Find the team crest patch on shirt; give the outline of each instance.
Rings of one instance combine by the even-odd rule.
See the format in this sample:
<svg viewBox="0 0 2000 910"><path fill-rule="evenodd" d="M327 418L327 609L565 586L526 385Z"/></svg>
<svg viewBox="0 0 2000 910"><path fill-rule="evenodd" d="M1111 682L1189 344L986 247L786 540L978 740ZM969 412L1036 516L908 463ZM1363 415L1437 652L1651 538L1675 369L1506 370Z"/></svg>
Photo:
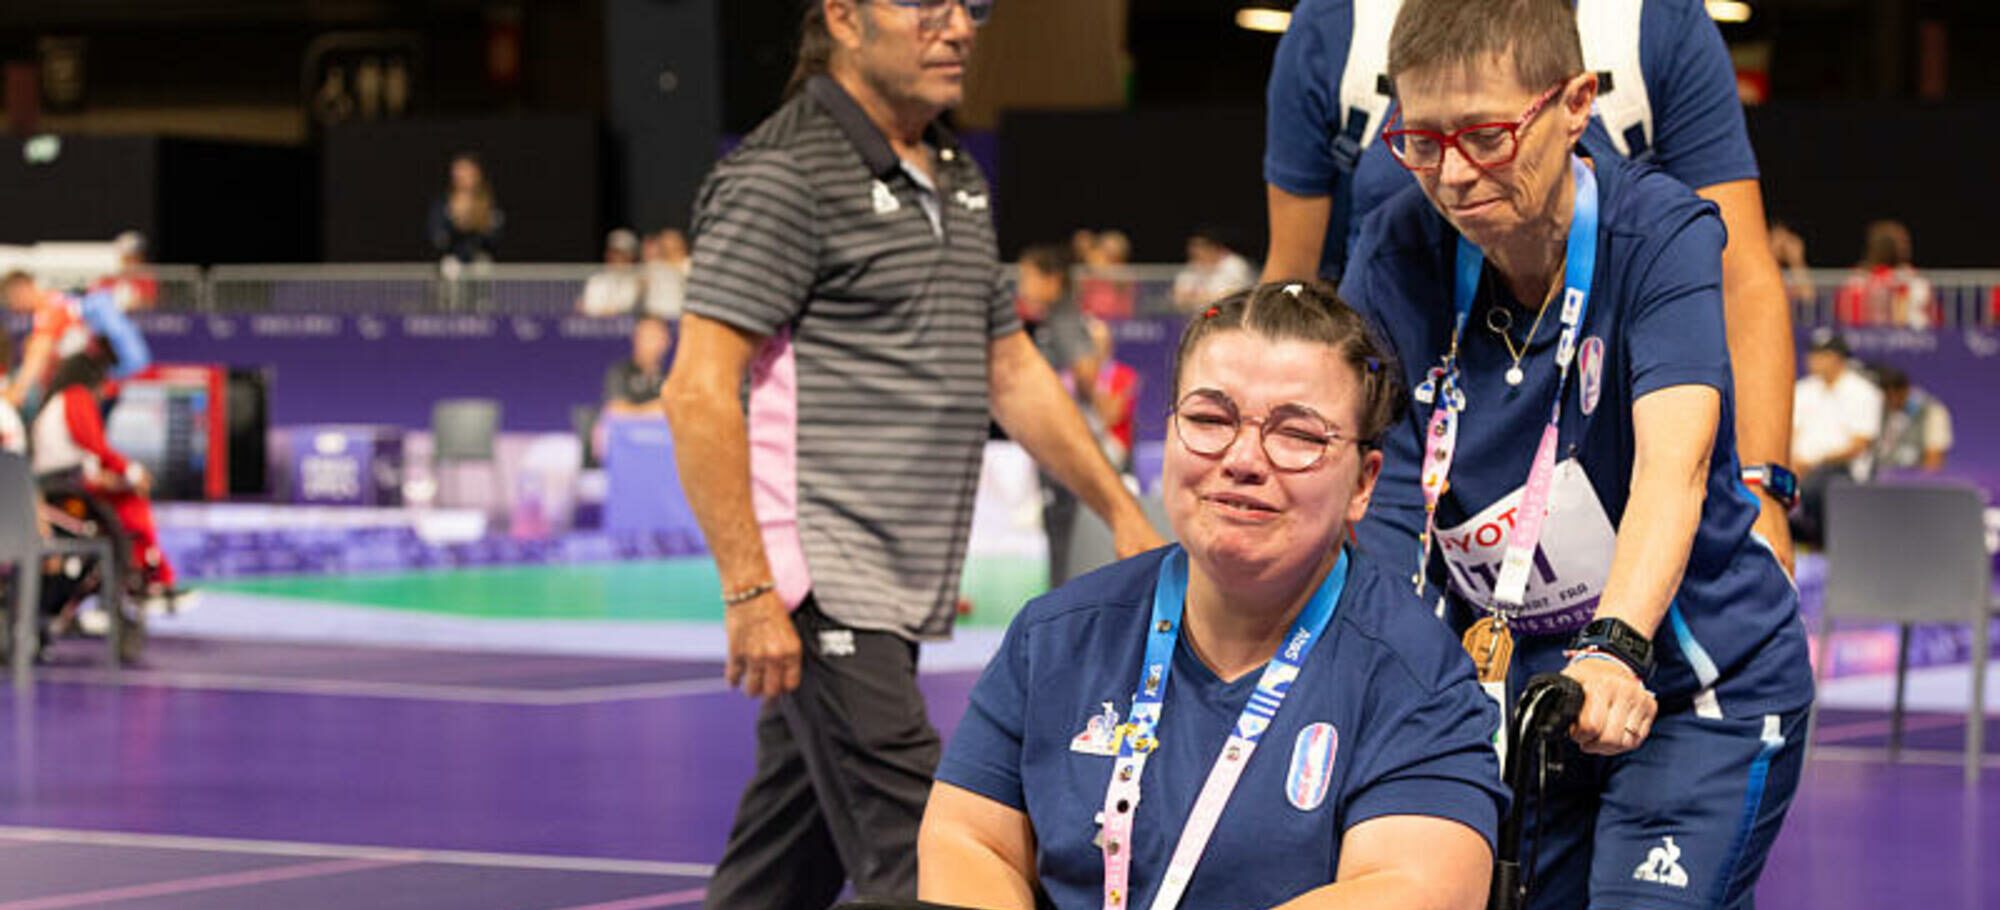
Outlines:
<svg viewBox="0 0 2000 910"><path fill-rule="evenodd" d="M1586 415L1593 413L1599 403L1604 362L1604 343L1599 336L1591 336L1582 343L1579 356L1580 385L1579 389L1581 412Z"/></svg>
<svg viewBox="0 0 2000 910"><path fill-rule="evenodd" d="M1292 753L1285 786L1287 800L1300 811L1311 811L1319 807L1327 796L1337 747L1338 735L1333 725L1325 721L1307 725L1297 735Z"/></svg>
<svg viewBox="0 0 2000 910"><path fill-rule="evenodd" d="M894 213L900 209L900 202L886 183L876 179L872 187L872 202L875 213L879 215Z"/></svg>
<svg viewBox="0 0 2000 910"><path fill-rule="evenodd" d="M1071 751L1085 754L1115 756L1118 751L1118 737L1119 715L1112 701L1102 702L1102 712L1088 718L1084 730L1073 737L1070 747Z"/></svg>

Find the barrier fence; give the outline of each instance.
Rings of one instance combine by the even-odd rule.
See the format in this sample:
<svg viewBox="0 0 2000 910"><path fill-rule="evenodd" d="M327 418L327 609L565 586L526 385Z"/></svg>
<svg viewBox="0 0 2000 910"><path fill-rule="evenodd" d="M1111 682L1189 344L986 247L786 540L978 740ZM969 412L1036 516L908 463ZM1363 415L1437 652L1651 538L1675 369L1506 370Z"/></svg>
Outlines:
<svg viewBox="0 0 2000 910"><path fill-rule="evenodd" d="M451 278L435 263L375 263L365 264L150 266L158 288L157 309L164 312L374 314L457 313L488 315L558 316L576 312L590 278L608 273L606 266L574 263L501 263L466 267ZM1111 270L1079 270L1076 279L1079 302L1087 311L1112 319L1170 316L1195 308L1199 302L1175 303L1174 284L1180 265L1134 265ZM1924 301L1904 309L1910 314L1899 328L1985 328L2000 325L2000 270L1941 270L1922 273ZM1815 270L1807 274L1810 287L1795 290L1791 302L1795 326L1888 326L1896 307L1883 300L1865 300L1852 271ZM44 280L61 287L85 287L97 278L91 274L44 275ZM646 270L636 267L623 271L624 280L644 281Z"/></svg>
<svg viewBox="0 0 2000 910"><path fill-rule="evenodd" d="M351 422L425 428L433 402L449 397L490 397L504 403L509 430L558 431L572 426L574 407L598 404L606 367L628 355L631 317L593 318L576 313L586 284L603 266L501 264L446 280L432 264L357 265L157 267L159 306L135 316L160 361L223 364L264 370L271 381L270 418L274 426ZM1991 489L2000 489L2000 399L1989 391L2000 360L2000 336L1992 306L2000 271L1929 273L1928 329L1845 325L1847 341L1859 359L1898 366L1953 410L1958 440L1948 463L1968 469ZM1174 266L1136 266L1112 272L1079 274L1076 293L1083 306L1108 316L1116 359L1134 368L1140 380L1134 417L1136 442L1165 438L1172 354L1184 319L1173 298ZM1809 330L1871 311L1858 306L1846 272L1820 271L1794 305L1800 346ZM28 328L25 313L6 315L7 330L18 334Z"/></svg>

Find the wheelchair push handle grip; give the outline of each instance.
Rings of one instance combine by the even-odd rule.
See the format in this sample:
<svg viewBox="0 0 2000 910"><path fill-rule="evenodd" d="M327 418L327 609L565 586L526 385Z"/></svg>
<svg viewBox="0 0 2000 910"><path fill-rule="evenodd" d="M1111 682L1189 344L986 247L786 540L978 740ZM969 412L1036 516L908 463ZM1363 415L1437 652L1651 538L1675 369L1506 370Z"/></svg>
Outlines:
<svg viewBox="0 0 2000 910"><path fill-rule="evenodd" d="M1575 680L1558 672L1545 672L1532 677L1524 687L1519 703L1520 718L1529 737L1552 738L1564 735L1579 717L1585 698L1582 686Z"/></svg>

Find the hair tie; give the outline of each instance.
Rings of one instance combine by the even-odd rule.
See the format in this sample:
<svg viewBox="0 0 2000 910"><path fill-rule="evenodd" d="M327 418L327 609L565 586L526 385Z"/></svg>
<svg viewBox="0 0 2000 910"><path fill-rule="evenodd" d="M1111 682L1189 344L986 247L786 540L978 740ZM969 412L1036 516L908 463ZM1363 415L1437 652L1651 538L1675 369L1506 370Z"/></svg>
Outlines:
<svg viewBox="0 0 2000 910"><path fill-rule="evenodd" d="M1282 290L1291 296L1295 299L1299 298L1302 288L1302 284L1298 283L1292 283L1285 286Z"/></svg>
<svg viewBox="0 0 2000 910"><path fill-rule="evenodd" d="M1210 306L1203 314L1203 319L1211 319L1217 317L1219 314L1219 308L1215 306Z"/></svg>

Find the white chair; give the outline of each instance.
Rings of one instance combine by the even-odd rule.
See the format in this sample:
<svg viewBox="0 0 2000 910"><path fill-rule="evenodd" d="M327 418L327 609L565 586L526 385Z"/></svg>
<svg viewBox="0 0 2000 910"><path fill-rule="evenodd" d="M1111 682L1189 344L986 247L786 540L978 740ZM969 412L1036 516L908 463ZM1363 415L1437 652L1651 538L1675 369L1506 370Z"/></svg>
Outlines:
<svg viewBox="0 0 2000 910"><path fill-rule="evenodd" d="M481 398L442 399L434 404L432 416L433 454L432 462L438 505L456 505L461 501L456 490L447 490L447 481L454 465L483 462L490 472L490 499L485 510L505 512L506 499L496 452L496 443L501 414L501 405L497 400Z"/></svg>
<svg viewBox="0 0 2000 910"><path fill-rule="evenodd" d="M1972 627L1972 693L1967 718L1965 777L1968 782L1978 781L1983 750L1985 678L1990 648L1990 623L1996 608L1992 590L1992 558L1985 547L1984 492L1968 485L1879 484L1875 485L1836 485L1828 491L1826 527L1826 601L1819 634L1821 676L1831 662L1831 632L1835 619L1893 620L1900 628L1889 751L1892 761L1900 754L1911 626L1916 623L1965 623Z"/></svg>

